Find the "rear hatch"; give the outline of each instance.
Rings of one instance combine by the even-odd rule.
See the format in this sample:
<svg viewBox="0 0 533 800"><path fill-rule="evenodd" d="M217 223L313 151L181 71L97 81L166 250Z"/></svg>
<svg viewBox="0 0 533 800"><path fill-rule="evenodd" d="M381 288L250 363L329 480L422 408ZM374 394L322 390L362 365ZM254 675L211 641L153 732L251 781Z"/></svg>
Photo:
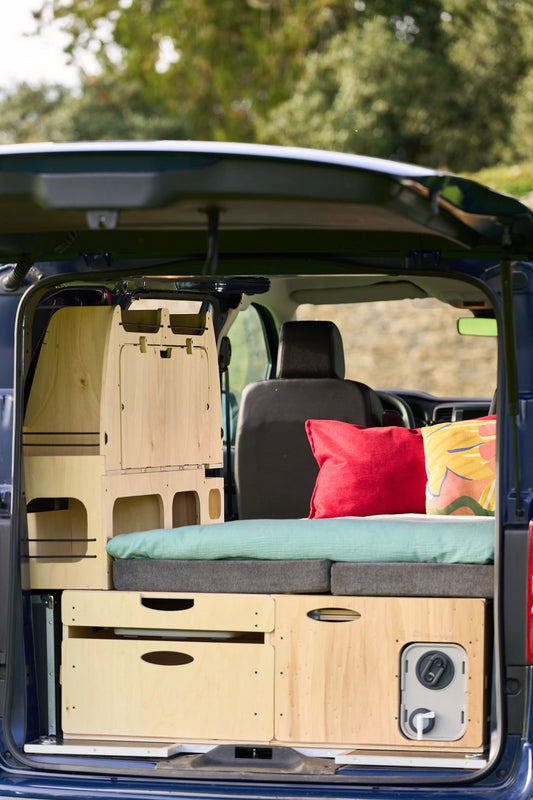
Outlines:
<svg viewBox="0 0 533 800"><path fill-rule="evenodd" d="M22 779L35 797L58 790L87 792L97 778L101 793L191 791L245 791L308 793L312 784L326 792L403 784L425 796L428 786L478 783L505 791L515 770L514 794L528 778L521 770L527 756L528 530L532 502L530 333L533 214L522 204L460 177L401 164L322 151L189 143L7 147L0 152L0 233L3 373L2 576L4 618L0 630L4 680L2 764L6 782ZM225 378L223 338L240 312L252 303L258 307L274 355L280 323L290 318L297 303L320 295L357 301L433 297L498 325L497 477L490 592L440 590L421 596L405 591L338 596L326 589L214 591L204 584L199 591L116 589L104 545L119 534L221 525L234 498L229 483L235 451L219 401ZM430 732L454 708L443 734ZM179 725L163 713L177 704ZM285 521L286 539L300 535ZM360 624L357 637L341 633ZM318 621L320 636L306 631ZM489 409L470 397L472 408Z"/></svg>

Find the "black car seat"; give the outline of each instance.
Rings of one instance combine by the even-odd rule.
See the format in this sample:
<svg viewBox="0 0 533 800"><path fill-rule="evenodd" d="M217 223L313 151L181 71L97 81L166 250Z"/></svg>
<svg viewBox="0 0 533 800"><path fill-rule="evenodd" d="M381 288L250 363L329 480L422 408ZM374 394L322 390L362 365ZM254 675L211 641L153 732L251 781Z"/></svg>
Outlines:
<svg viewBox="0 0 533 800"><path fill-rule="evenodd" d="M318 467L307 439L305 424L306 419L331 419L368 426L381 426L383 410L378 395L365 384L344 379L344 352L339 330L332 322L318 321L286 322L281 329L276 378L249 384L242 393L236 435L235 468L239 519L308 517L311 497L318 472Z"/></svg>

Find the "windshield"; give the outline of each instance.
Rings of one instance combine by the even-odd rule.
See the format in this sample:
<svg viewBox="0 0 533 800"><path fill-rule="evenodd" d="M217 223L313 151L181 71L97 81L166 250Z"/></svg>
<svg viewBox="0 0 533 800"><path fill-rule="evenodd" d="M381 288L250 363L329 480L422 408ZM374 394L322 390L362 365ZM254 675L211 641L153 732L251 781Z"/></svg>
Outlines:
<svg viewBox="0 0 533 800"><path fill-rule="evenodd" d="M440 397L491 397L496 386L496 338L462 336L457 333L457 319L466 312L433 299L429 301L412 300L382 301L370 303L317 305L305 304L298 306L297 319L306 320L322 319L334 321L340 329L344 345L347 379L356 380L377 388L400 388L421 391Z"/></svg>

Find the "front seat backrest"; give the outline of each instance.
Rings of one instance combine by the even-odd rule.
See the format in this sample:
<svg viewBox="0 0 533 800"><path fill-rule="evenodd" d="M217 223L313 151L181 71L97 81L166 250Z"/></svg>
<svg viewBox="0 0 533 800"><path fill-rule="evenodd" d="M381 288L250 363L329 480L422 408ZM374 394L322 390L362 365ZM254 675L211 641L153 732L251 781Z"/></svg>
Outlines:
<svg viewBox="0 0 533 800"><path fill-rule="evenodd" d="M235 465L238 510L240 519L263 518L294 518L307 517L318 470L305 430L305 420L310 419L332 419L367 426L381 426L383 410L377 394L364 384L344 379L344 353L340 334L333 322L305 322L287 322L281 328L277 378L249 384L242 393L236 436Z"/></svg>

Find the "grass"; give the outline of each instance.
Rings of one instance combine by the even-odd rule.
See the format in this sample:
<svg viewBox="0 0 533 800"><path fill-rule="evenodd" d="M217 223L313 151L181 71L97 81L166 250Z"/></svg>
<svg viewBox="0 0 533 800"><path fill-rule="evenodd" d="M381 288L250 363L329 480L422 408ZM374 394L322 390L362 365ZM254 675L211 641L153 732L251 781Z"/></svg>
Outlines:
<svg viewBox="0 0 533 800"><path fill-rule="evenodd" d="M515 164L510 166L502 165L486 168L474 174L469 174L464 176L473 179L499 192L523 199L533 192L533 161L528 161Z"/></svg>

